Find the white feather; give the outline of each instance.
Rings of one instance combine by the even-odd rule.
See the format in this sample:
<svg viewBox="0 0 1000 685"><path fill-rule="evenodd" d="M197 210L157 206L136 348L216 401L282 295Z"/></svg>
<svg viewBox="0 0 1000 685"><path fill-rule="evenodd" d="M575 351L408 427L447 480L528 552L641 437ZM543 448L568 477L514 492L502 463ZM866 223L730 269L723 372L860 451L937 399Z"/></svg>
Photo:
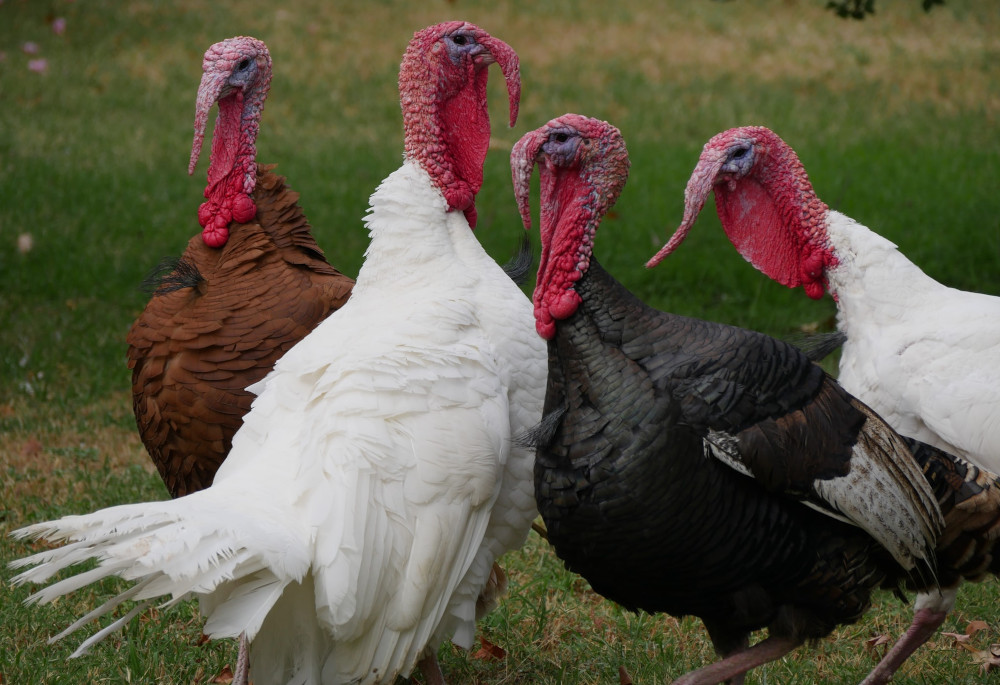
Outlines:
<svg viewBox="0 0 1000 685"><path fill-rule="evenodd" d="M208 618L206 630L214 636L234 636L245 630L251 640L251 666L256 683L388 683L409 672L422 655L451 635L468 647L474 634L475 602L496 557L522 543L535 516L531 476L534 455L511 440L540 420L546 373L546 351L535 332L531 303L484 251L460 212L448 212L443 198L423 170L407 161L374 192L366 221L372 240L350 301L285 355L265 379L251 388L258 396L211 488L173 501L124 506L29 527L19 533L72 542L16 563L36 566L18 575L16 582L44 582L56 571L93 556L100 567L39 592L42 602L111 574L139 582L107 605L112 607L126 598L197 595ZM129 620L127 616L84 643L87 647Z"/></svg>
<svg viewBox="0 0 1000 685"><path fill-rule="evenodd" d="M831 210L828 215L828 234L839 264L828 272L830 287L838 302L838 325L848 338L842 353L838 380L847 390L864 401L900 433L961 456L992 472L1000 472L1000 297L951 289L931 279L897 250L894 244L840 213Z"/></svg>

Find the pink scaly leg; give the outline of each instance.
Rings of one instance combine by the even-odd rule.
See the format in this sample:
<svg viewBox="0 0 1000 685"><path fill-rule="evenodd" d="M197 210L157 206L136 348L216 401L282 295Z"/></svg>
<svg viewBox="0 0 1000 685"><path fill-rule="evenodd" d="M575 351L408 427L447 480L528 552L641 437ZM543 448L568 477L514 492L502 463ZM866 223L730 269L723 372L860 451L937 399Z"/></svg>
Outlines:
<svg viewBox="0 0 1000 685"><path fill-rule="evenodd" d="M249 645L245 633L241 633L239 639L239 649L236 666L233 677L232 685L248 685L249 681L248 670L249 672Z"/></svg>
<svg viewBox="0 0 1000 685"><path fill-rule="evenodd" d="M753 668L781 657L802 644L801 640L792 638L771 636L746 650L734 653L717 662L688 673L673 682L673 685L716 685L725 681L741 682L745 673Z"/></svg>
<svg viewBox="0 0 1000 685"><path fill-rule="evenodd" d="M425 679L426 685L447 685L435 653L428 651L426 655L417 664Z"/></svg>
<svg viewBox="0 0 1000 685"><path fill-rule="evenodd" d="M943 588L940 594L936 592L920 595L916 603L917 608L910 626L906 632L863 681L860 685L883 685L889 682L893 675L907 658L933 635L941 625L954 604L957 588Z"/></svg>

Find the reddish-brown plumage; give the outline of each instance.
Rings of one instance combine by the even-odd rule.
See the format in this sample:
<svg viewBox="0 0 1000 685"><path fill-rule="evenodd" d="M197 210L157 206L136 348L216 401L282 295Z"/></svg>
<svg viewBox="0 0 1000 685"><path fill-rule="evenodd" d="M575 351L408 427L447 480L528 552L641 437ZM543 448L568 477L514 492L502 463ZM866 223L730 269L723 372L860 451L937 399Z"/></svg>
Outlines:
<svg viewBox="0 0 1000 685"><path fill-rule="evenodd" d="M230 238L221 249L207 246L200 235L192 237L182 259L196 269L202 281L170 292L156 292L128 333L128 361L133 373L133 404L140 435L171 495L177 497L208 487L231 446L231 441L254 397L244 388L262 379L284 353L347 300L354 282L326 262L296 201L299 196L268 166L260 165L253 197L257 207L257 221L245 224L230 224Z"/></svg>
<svg viewBox="0 0 1000 685"><path fill-rule="evenodd" d="M231 447L231 441L254 397L245 388L263 378L286 351L348 300L354 281L327 263L297 202L298 196L270 166L257 165L255 143L261 111L271 77L271 61L263 42L240 36L217 44L206 53L196 115L195 134L190 171L197 161L209 109L217 99L221 109L214 132L206 198L198 213L205 232L191 238L178 267L164 280L128 333L128 363L132 371L133 405L140 436L172 496L177 497L208 487Z"/></svg>

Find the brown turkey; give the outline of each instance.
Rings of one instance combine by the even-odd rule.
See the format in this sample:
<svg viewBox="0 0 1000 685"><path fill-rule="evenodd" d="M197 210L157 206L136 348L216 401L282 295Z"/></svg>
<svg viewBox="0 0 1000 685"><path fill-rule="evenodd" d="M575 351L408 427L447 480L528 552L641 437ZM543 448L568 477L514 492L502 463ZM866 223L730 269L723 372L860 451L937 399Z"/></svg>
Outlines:
<svg viewBox="0 0 1000 685"><path fill-rule="evenodd" d="M216 101L220 107L213 134L207 186L197 215L204 231L191 238L181 259L160 271L150 300L128 333L128 362L132 372L133 407L140 436L172 497L179 497L210 487L255 396L246 388L264 378L278 359L349 298L354 282L328 263L312 235L310 225L297 202L299 197L270 166L256 163L256 137L272 74L271 58L265 43L252 37L239 36L215 44L204 53L203 74L196 101L195 131L188 171L192 175L201 152L209 112ZM235 684L242 685L247 681L247 645L241 637Z"/></svg>
<svg viewBox="0 0 1000 685"><path fill-rule="evenodd" d="M196 108L195 131L188 173L193 173L201 148L210 108L218 101L219 111L213 136L205 202L197 212L203 232L191 238L181 259L159 281L151 299L128 333L128 362L132 372L133 405L140 436L172 497L179 497L210 486L254 397L246 387L261 380L287 350L346 302L355 282L327 262L297 201L298 197L269 166L257 165L255 143L272 73L270 56L264 42L243 35L217 43L206 51Z"/></svg>
<svg viewBox="0 0 1000 685"><path fill-rule="evenodd" d="M601 268L591 252L597 227L625 184L629 164L624 142L613 125L575 115L566 115L523 137L512 152L513 181L525 226L530 225L529 186L534 164L540 166L542 253L534 299L537 331L549 344L549 373L543 421L536 431L535 495L552 544L569 569L583 575L596 591L629 609L701 617L722 660L677 679L686 685L743 681L746 670L780 657L806 641L825 637L837 624L855 622L869 606L871 592L880 586L931 589L996 569L992 553L1000 506L998 478L935 449L903 439L792 345L755 332L657 311L643 304ZM749 647L749 633L765 627L769 637Z"/></svg>

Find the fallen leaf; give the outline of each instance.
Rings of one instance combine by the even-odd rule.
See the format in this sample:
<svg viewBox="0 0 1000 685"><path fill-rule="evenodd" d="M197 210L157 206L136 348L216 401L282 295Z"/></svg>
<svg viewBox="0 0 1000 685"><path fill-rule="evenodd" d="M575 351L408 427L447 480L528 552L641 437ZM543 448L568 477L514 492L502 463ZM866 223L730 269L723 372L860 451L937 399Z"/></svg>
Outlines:
<svg viewBox="0 0 1000 685"><path fill-rule="evenodd" d="M195 646L202 646L210 641L210 637L206 634L202 633L198 640L196 641Z"/></svg>
<svg viewBox="0 0 1000 685"><path fill-rule="evenodd" d="M505 658L506 653L504 649L492 643L482 636L480 636L481 648L473 656L473 658L483 660L501 660Z"/></svg>
<svg viewBox="0 0 1000 685"><path fill-rule="evenodd" d="M959 646L972 651L976 651L974 647L967 643L969 642L971 636L967 634L963 634L950 632L942 632L941 634L944 636L953 638L955 641L955 646Z"/></svg>
<svg viewBox="0 0 1000 685"><path fill-rule="evenodd" d="M20 233L17 239L17 248L20 254L26 254L33 249L33 236L29 233Z"/></svg>
<svg viewBox="0 0 1000 685"><path fill-rule="evenodd" d="M35 456L41 452L43 447L41 442L35 439L30 439L22 444L20 452L22 456L29 457Z"/></svg>
<svg viewBox="0 0 1000 685"><path fill-rule="evenodd" d="M982 650L974 653L973 657L973 661L980 664L980 669L982 673L987 673L996 668L1000 668L1000 644L992 644L988 650Z"/></svg>
<svg viewBox="0 0 1000 685"><path fill-rule="evenodd" d="M233 682L234 678L234 674L228 664L222 668L221 672L208 682L211 683L221 685L227 685Z"/></svg>
<svg viewBox="0 0 1000 685"><path fill-rule="evenodd" d="M974 620L969 623L966 628L965 633L971 637L976 634L976 633L989 628L989 624L984 621L980 620Z"/></svg>
<svg viewBox="0 0 1000 685"><path fill-rule="evenodd" d="M631 677L626 670L624 666L619 666L619 673L620 685L633 685L633 681Z"/></svg>
<svg viewBox="0 0 1000 685"><path fill-rule="evenodd" d="M877 647L887 644L891 642L891 636L884 634L879 634L865 641L865 647L868 652L877 651Z"/></svg>

